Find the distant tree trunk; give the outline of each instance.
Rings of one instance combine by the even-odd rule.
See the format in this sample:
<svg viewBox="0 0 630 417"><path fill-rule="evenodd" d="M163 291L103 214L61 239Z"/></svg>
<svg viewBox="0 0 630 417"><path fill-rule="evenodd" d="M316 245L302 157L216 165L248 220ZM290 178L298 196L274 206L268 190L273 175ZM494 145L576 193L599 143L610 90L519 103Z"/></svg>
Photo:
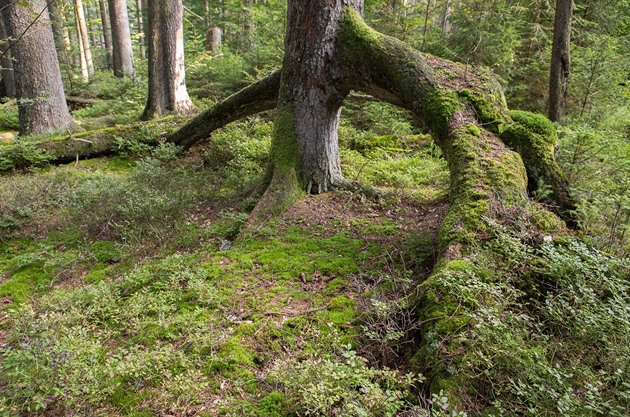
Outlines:
<svg viewBox="0 0 630 417"><path fill-rule="evenodd" d="M442 32L443 35L446 36L450 33L450 17L451 13L452 1L450 0L445 0L444 6L444 10L442 14L441 24Z"/></svg>
<svg viewBox="0 0 630 417"><path fill-rule="evenodd" d="M221 28L212 25L212 19L210 13L209 2L208 0L204 0L204 16L206 32L205 46L205 50L212 53L216 53L220 52L222 45L222 32Z"/></svg>
<svg viewBox="0 0 630 417"><path fill-rule="evenodd" d="M1 70L3 87L4 87L3 96L14 98L16 97L16 90L13 65L13 62L11 58L11 51L8 49L11 43L4 21L4 19L0 11L0 51L3 55L0 61Z"/></svg>
<svg viewBox="0 0 630 417"><path fill-rule="evenodd" d="M72 57L72 45L70 39L69 31L63 23L65 20L65 13L64 11L65 3L61 2L57 1L51 2L48 7L49 13L54 24L56 23L61 34L61 41L62 47L61 49L65 63L69 68L73 68L75 63ZM54 25L53 28L55 30Z"/></svg>
<svg viewBox="0 0 630 417"><path fill-rule="evenodd" d="M252 44L252 35L253 29L251 12L249 10L252 5L252 0L243 0L242 21L242 29L243 33L242 38L242 46L241 48L243 52L247 52L251 50Z"/></svg>
<svg viewBox="0 0 630 417"><path fill-rule="evenodd" d="M221 51L222 45L222 30L218 27L212 27L207 29L206 39L205 46L206 51L213 53L217 53Z"/></svg>
<svg viewBox="0 0 630 417"><path fill-rule="evenodd" d="M181 0L149 0L147 4L148 18L148 69L149 87L147 103L141 118L145 120L160 116L170 112L182 115L193 113L195 108L187 92L185 80L183 29L183 6Z"/></svg>
<svg viewBox="0 0 630 417"><path fill-rule="evenodd" d="M109 9L111 22L113 46L113 66L114 74L118 77L128 77L132 78L135 74L134 68L132 43L129 22L126 0L109 0Z"/></svg>
<svg viewBox="0 0 630 417"><path fill-rule="evenodd" d="M49 14L46 8L47 2L43 0L31 0L28 7L21 6L11 2L4 2L3 7L7 32L13 39L17 39L24 34L20 41L12 45L12 53L14 60L16 91L19 107L19 113L20 135L26 135L47 132L56 129L69 129L75 127L66 103ZM34 22L35 17L41 12L41 16Z"/></svg>
<svg viewBox="0 0 630 417"><path fill-rule="evenodd" d="M75 0L74 6L77 30L80 41L80 52L82 49L82 60L85 64L88 80L94 73L94 68L90 45L89 37L85 17L82 0ZM84 72L84 79L86 78Z"/></svg>
<svg viewBox="0 0 630 417"><path fill-rule="evenodd" d="M556 6L551 61L550 79L549 88L549 110L548 115L550 120L557 121L561 119L564 113L566 102L570 72L570 43L571 27L573 7L573 0L557 0Z"/></svg>
<svg viewBox="0 0 630 417"><path fill-rule="evenodd" d="M144 27L145 27L144 23L143 12L142 0L136 0L136 13L137 25L139 37L139 53L140 57L145 58L146 56L145 49L145 45L146 37L144 31Z"/></svg>
<svg viewBox="0 0 630 417"><path fill-rule="evenodd" d="M103 28L103 32L104 42L106 50L106 64L107 68L111 68L113 64L113 53L112 38L110 28L108 13L108 9L107 5L106 0L99 0L99 4L100 10L101 20Z"/></svg>

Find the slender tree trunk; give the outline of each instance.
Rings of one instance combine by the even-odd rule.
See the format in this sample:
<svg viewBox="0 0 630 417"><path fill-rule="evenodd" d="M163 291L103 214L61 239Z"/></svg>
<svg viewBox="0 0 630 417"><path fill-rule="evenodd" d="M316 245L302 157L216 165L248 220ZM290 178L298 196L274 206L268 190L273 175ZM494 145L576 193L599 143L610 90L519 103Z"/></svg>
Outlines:
<svg viewBox="0 0 630 417"><path fill-rule="evenodd" d="M170 112L181 115L190 114L196 108L188 96L185 80L183 29L183 6L181 0L164 1L150 0L147 2L148 20L148 65L149 87L147 103L141 119L145 120L160 116Z"/></svg>
<svg viewBox="0 0 630 417"><path fill-rule="evenodd" d="M78 45L78 59L81 71L83 81L88 83L90 76L88 66L85 53L84 44L82 37L80 25L75 12L75 25L77 40L76 44Z"/></svg>
<svg viewBox="0 0 630 417"><path fill-rule="evenodd" d="M243 0L242 19L242 29L243 33L242 38L242 45L241 50L244 52L249 52L252 47L252 41L253 31L252 18L250 8L252 5L252 0Z"/></svg>
<svg viewBox="0 0 630 417"><path fill-rule="evenodd" d="M132 78L135 74L134 68L132 43L129 22L126 0L109 0L109 7L112 31L113 51L113 64L114 74L118 77L128 77Z"/></svg>
<svg viewBox="0 0 630 417"><path fill-rule="evenodd" d="M83 58L85 61L86 68L87 70L88 78L94 74L94 68L90 45L89 37L86 23L82 0L75 0L74 7L75 11L75 15L80 42L80 50L82 46L83 54Z"/></svg>
<svg viewBox="0 0 630 417"><path fill-rule="evenodd" d="M549 108L548 115L550 120L557 121L561 119L564 113L568 91L568 87L570 71L570 43L571 27L573 8L573 0L557 0L556 7L552 49L549 91Z"/></svg>
<svg viewBox="0 0 630 417"><path fill-rule="evenodd" d="M143 12L142 0L136 0L136 13L137 25L139 37L139 54L142 59L146 57L145 49L145 45L146 37L144 31L144 27L145 27L144 23Z"/></svg>
<svg viewBox="0 0 630 417"><path fill-rule="evenodd" d="M113 64L113 53L112 38L110 28L108 12L108 8L106 0L99 0L100 13L103 30L103 34L104 42L106 50L106 62L107 68L111 68Z"/></svg>
<svg viewBox="0 0 630 417"><path fill-rule="evenodd" d="M11 98L16 98L16 90L13 65L13 62L11 58L11 52L9 48L11 44L8 32L5 25L3 14L4 13L0 12L0 52L3 55L0 64L2 77L2 81L4 88L4 96Z"/></svg>
<svg viewBox="0 0 630 417"><path fill-rule="evenodd" d="M53 34L48 12L46 8L47 4L46 0L31 0L28 7L16 5L13 1L3 4L7 32L13 39L17 39L24 34L20 41L12 45L12 53L14 60L16 94L18 99L20 132L21 135L41 133L57 129L69 129L75 126L70 115L66 102L54 41ZM33 19L41 13L38 20Z"/></svg>
<svg viewBox="0 0 630 417"><path fill-rule="evenodd" d="M93 47L101 46L100 40L100 36L98 36L99 30L97 19L98 11L97 7L91 3L85 3L84 6L85 7L86 25L88 28L90 40Z"/></svg>

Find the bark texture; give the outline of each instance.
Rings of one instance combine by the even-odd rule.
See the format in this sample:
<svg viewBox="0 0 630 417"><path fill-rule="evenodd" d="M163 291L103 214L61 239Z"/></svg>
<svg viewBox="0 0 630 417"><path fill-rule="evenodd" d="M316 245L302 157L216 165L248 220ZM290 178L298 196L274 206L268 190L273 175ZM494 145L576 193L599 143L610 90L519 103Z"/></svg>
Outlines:
<svg viewBox="0 0 630 417"><path fill-rule="evenodd" d="M106 50L106 67L111 68L113 64L113 55L112 36L110 28L108 12L108 8L106 0L99 0L100 16L101 17L103 37Z"/></svg>
<svg viewBox="0 0 630 417"><path fill-rule="evenodd" d="M51 25L45 0L32 0L27 7L19 6L12 2L0 2L0 6L6 7L3 11L7 32L14 40L25 34L12 48L14 62L16 93L18 99L20 134L24 135L47 132L56 129L71 129L75 126L67 108ZM41 17L33 24L34 18L41 12Z"/></svg>
<svg viewBox="0 0 630 417"><path fill-rule="evenodd" d="M0 52L2 56L0 63L2 78L2 83L4 88L3 95L10 98L16 98L16 91L13 64L9 47L11 43L6 29L2 12L0 12Z"/></svg>
<svg viewBox="0 0 630 417"><path fill-rule="evenodd" d="M563 115L567 96L570 71L570 40L573 4L573 0L558 0L556 3L551 62L549 92L549 110L548 115L550 120L557 121L561 119Z"/></svg>
<svg viewBox="0 0 630 417"><path fill-rule="evenodd" d="M113 62L113 66L114 74L118 77L128 77L132 78L135 74L133 56L133 51L126 0L109 0L109 8L112 32Z"/></svg>
<svg viewBox="0 0 630 417"><path fill-rule="evenodd" d="M222 43L222 30L218 27L211 27L207 29L206 37L205 46L206 51L213 53L217 53L221 51Z"/></svg>
<svg viewBox="0 0 630 417"><path fill-rule="evenodd" d="M166 113L185 115L192 113L196 108L188 96L185 80L183 29L183 6L181 0L162 1L150 0L147 2L148 20L148 65L149 87L147 104L141 118L145 120L160 116Z"/></svg>

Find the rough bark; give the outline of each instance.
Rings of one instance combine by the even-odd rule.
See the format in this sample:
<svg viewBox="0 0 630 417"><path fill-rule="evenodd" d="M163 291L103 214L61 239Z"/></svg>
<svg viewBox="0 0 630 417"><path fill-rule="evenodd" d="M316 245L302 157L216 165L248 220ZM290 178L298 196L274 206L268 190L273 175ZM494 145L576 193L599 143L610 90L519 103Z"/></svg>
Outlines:
<svg viewBox="0 0 630 417"><path fill-rule="evenodd" d="M214 54L220 52L222 47L222 30L218 27L211 27L207 29L205 45L205 50Z"/></svg>
<svg viewBox="0 0 630 417"><path fill-rule="evenodd" d="M112 38L109 21L108 12L108 8L106 0L99 0L100 13L103 30L103 34L104 42L106 50L106 64L107 68L111 68L113 63L113 53Z"/></svg>
<svg viewBox="0 0 630 417"><path fill-rule="evenodd" d="M91 77L94 73L94 66L92 57L90 44L88 31L86 23L84 10L82 0L75 0L74 7L78 33L79 35L83 53L83 58L85 61L88 77Z"/></svg>
<svg viewBox="0 0 630 417"><path fill-rule="evenodd" d="M555 20L554 27L552 48L549 89L549 108L548 115L550 120L557 121L561 119L564 113L568 89L570 70L570 40L573 4L573 0L557 0L556 5Z"/></svg>
<svg viewBox="0 0 630 417"><path fill-rule="evenodd" d="M22 38L11 47L14 61L16 91L19 107L19 122L21 135L41 133L58 129L70 129L75 127L67 107L53 36L51 24L45 0L32 0L27 8L11 2L0 2L0 7L6 7L3 11L8 34L14 39ZM33 23L40 12L41 16Z"/></svg>
<svg viewBox="0 0 630 417"><path fill-rule="evenodd" d="M2 78L2 82L4 89L2 95L11 98L16 98L16 90L13 66L13 64L9 47L11 43L6 29L2 12L0 12L0 52L2 56L0 63Z"/></svg>
<svg viewBox="0 0 630 417"><path fill-rule="evenodd" d="M141 119L145 120L169 113L184 115L192 113L195 107L188 95L185 80L183 29L183 6L181 0L165 1L149 0L147 4L148 18L148 69L149 87L147 103Z"/></svg>
<svg viewBox="0 0 630 417"><path fill-rule="evenodd" d="M113 62L113 66L114 74L118 77L128 77L132 78L135 74L133 56L133 51L126 0L109 0L109 8L112 32Z"/></svg>

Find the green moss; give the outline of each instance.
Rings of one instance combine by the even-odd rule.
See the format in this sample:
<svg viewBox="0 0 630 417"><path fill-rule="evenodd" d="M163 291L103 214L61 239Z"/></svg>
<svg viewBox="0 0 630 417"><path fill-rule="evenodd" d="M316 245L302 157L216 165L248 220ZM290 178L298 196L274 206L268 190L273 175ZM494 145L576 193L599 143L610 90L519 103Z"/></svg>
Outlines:
<svg viewBox="0 0 630 417"><path fill-rule="evenodd" d="M575 204L570 195L567 178L555 160L555 147L557 140L557 134L552 123L545 116L523 111L510 111L510 116L514 122L506 127L500 138L512 149L519 153L527 170L527 174L530 180L529 189L535 192L541 184L550 187L551 191L548 195L547 200L557 207L556 212L564 219L572 223L574 221L572 212L575 208Z"/></svg>
<svg viewBox="0 0 630 417"><path fill-rule="evenodd" d="M90 250L90 254L99 262L105 262L118 261L122 255L121 250L116 242L110 241L96 241L91 245Z"/></svg>
<svg viewBox="0 0 630 417"><path fill-rule="evenodd" d="M458 92L459 97L467 100L474 108L481 123L485 126L483 127L496 134L499 134L504 128L506 116L505 115L505 105L502 105L502 97L494 97L490 93L478 91L472 91L468 89L463 89Z"/></svg>
<svg viewBox="0 0 630 417"><path fill-rule="evenodd" d="M286 398L284 394L274 390L261 400L256 410L256 415L260 417L290 417L296 414L288 412L289 406Z"/></svg>
<svg viewBox="0 0 630 417"><path fill-rule="evenodd" d="M463 107L459 101L456 93L450 91L438 89L427 94L421 109L425 122L431 131L440 138L447 132L448 125L456 111Z"/></svg>
<svg viewBox="0 0 630 417"><path fill-rule="evenodd" d="M470 133L475 136L480 137L481 135L481 131L477 125L471 123L467 125L467 126L469 133Z"/></svg>

